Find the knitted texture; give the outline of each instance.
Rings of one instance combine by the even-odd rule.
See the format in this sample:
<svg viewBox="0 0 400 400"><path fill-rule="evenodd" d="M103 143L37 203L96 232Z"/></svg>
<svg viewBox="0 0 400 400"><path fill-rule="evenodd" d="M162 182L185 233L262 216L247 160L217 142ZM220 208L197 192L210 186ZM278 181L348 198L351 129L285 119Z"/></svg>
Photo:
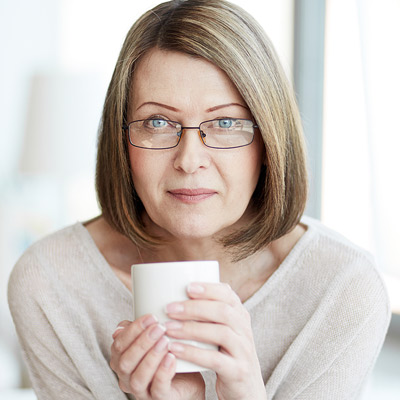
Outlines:
<svg viewBox="0 0 400 400"><path fill-rule="evenodd" d="M279 400L334 400L359 399L382 346L391 316L388 298L382 279L371 256L313 219L305 217L301 221L308 227L306 232L276 271L254 295L244 303L252 318L253 333L268 399ZM109 366L112 335L119 321L132 319L132 295L114 273L96 246L89 233L80 222L42 239L27 250L15 266L9 281L9 304L32 383L39 400L72 399L91 399L104 400L135 399L119 390L117 377ZM204 372L207 400L216 400L214 372Z"/></svg>

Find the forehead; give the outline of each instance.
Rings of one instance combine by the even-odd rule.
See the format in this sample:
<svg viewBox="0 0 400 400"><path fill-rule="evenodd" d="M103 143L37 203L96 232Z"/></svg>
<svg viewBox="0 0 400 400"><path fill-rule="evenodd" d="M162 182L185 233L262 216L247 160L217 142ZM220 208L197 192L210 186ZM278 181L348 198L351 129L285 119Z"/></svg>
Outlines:
<svg viewBox="0 0 400 400"><path fill-rule="evenodd" d="M144 102L161 102L179 107L196 103L200 106L201 104L220 103L236 102L245 105L243 100L237 89L225 72L209 61L199 57L194 57L183 53L171 51L165 51L158 49L151 49L137 64L133 75L131 92L130 105L133 111Z"/></svg>

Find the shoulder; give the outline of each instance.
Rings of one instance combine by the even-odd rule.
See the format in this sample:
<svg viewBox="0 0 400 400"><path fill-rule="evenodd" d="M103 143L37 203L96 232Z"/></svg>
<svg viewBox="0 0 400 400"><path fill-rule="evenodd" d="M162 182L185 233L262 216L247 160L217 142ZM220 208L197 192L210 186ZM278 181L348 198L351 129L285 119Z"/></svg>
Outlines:
<svg viewBox="0 0 400 400"><path fill-rule="evenodd" d="M307 225L309 238L304 246L301 258L303 278L308 280L308 287L313 287L313 290L320 293L326 301L332 301L332 303L346 303L355 307L360 311L367 313L377 311L390 315L390 303L385 284L380 270L373 255L353 243L342 235L327 227L320 222L305 216L302 221Z"/></svg>
<svg viewBox="0 0 400 400"><path fill-rule="evenodd" d="M63 280L65 274L72 276L75 269L82 265L82 261L85 254L84 248L87 243L88 239L85 235L84 227L79 223L73 225L60 230L41 239L29 247L18 260L11 273L8 286L9 296L10 300L19 295L23 292L25 295L31 293L37 296L42 292L46 286L53 285Z"/></svg>
<svg viewBox="0 0 400 400"><path fill-rule="evenodd" d="M67 263L69 259L73 258L76 253L82 253L82 246L84 242L83 227L80 223L77 223L50 234L39 240L30 246L22 255L17 262L13 270L13 274L27 274L36 272L40 269L44 269L49 265L54 265L55 262Z"/></svg>
<svg viewBox="0 0 400 400"><path fill-rule="evenodd" d="M274 291L264 303L269 312L268 318L255 318L257 326L257 340L261 343L265 342L265 332L274 327L276 331L266 337L272 342L276 343L277 365L267 385L271 396L278 394L279 398L290 398L295 392L298 398L322 398L321 393L330 393L331 398L343 398L343 394L357 393L374 364L383 343L391 317L388 295L378 267L373 256L341 235L313 219L306 217L301 222L307 226L307 230L282 265L281 273L278 272Z"/></svg>
<svg viewBox="0 0 400 400"><path fill-rule="evenodd" d="M333 271L338 273L342 270L356 272L359 268L365 272L368 271L375 275L379 275L378 270L374 256L366 250L356 245L339 233L329 228L320 222L309 217L303 217L302 222L306 225L308 229L305 235L307 237L304 244L303 253L304 258L308 261L312 260L312 264L318 269L328 265Z"/></svg>

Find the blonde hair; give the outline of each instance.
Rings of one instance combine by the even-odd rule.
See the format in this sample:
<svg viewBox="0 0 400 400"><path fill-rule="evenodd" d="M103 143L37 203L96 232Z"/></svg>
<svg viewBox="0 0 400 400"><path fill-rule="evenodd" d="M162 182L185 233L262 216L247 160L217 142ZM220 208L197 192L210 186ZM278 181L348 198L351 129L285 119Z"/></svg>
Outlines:
<svg viewBox="0 0 400 400"><path fill-rule="evenodd" d="M131 177L126 138L121 129L126 120L129 96L135 66L144 54L153 48L180 52L209 60L224 71L236 86L250 110L258 126L265 145L265 164L262 168L257 186L252 198L255 213L253 221L249 226L222 239L223 244L234 253L234 259L242 259L282 236L295 227L304 211L307 195L307 174L301 122L293 91L285 75L272 45L263 30L253 18L239 7L223 0L176 0L160 4L138 19L128 33L122 48L107 92L99 135L96 177L96 187L102 214L109 224L140 246L156 245L160 241L146 233L142 220L144 207L136 193Z"/></svg>

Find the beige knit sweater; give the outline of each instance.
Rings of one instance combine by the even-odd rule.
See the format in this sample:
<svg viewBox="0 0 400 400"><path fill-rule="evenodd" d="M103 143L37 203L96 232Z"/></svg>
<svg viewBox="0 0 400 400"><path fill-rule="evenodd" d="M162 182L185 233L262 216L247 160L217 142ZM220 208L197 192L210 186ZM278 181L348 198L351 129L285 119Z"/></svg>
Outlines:
<svg viewBox="0 0 400 400"><path fill-rule="evenodd" d="M359 399L382 345L390 318L390 312L386 290L370 256L341 237L310 218L302 218L308 230L273 275L245 304L251 315L255 341L268 398L272 400L336 400ZM134 399L119 390L116 376L109 367L111 336L120 320L132 319L132 297L130 292L114 274L83 225L78 223L45 238L28 249L15 266L9 282L9 304L34 388L39 399L66 399L70 400L91 399L105 400ZM215 373L203 373L207 386L207 399L216 399L214 388Z"/></svg>

